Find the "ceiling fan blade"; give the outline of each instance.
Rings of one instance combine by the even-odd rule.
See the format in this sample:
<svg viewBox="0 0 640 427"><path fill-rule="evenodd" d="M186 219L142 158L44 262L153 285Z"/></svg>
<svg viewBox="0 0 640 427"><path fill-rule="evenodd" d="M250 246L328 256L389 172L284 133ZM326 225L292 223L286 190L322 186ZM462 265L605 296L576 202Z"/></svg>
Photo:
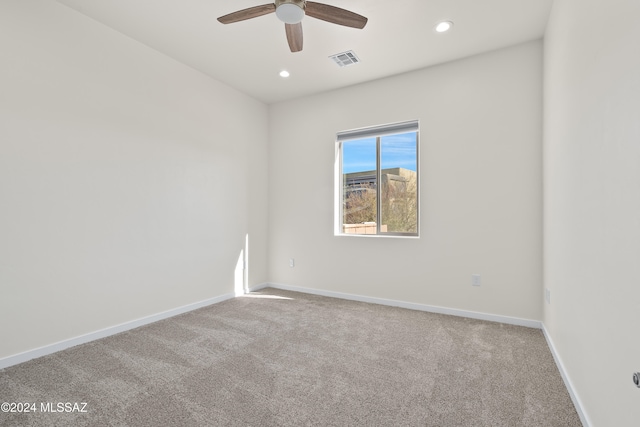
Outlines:
<svg viewBox="0 0 640 427"><path fill-rule="evenodd" d="M237 22L257 17L271 13L275 12L276 8L275 4L271 3L253 7L241 10L219 17L218 21L224 24L228 24Z"/></svg>
<svg viewBox="0 0 640 427"><path fill-rule="evenodd" d="M368 20L366 17L347 10L321 3L306 1L305 14L314 18L336 24L360 29L364 28Z"/></svg>
<svg viewBox="0 0 640 427"><path fill-rule="evenodd" d="M297 52L302 51L303 45L303 32L301 22L296 24L285 24L286 35L291 52Z"/></svg>

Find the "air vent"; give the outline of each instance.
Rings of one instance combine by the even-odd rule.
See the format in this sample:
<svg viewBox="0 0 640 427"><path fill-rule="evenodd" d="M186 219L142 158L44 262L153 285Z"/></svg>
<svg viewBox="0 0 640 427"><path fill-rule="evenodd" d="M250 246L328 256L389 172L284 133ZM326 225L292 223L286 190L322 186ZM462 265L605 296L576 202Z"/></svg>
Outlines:
<svg viewBox="0 0 640 427"><path fill-rule="evenodd" d="M360 61L352 50L345 52L330 56L330 57L338 66L343 67L359 63Z"/></svg>

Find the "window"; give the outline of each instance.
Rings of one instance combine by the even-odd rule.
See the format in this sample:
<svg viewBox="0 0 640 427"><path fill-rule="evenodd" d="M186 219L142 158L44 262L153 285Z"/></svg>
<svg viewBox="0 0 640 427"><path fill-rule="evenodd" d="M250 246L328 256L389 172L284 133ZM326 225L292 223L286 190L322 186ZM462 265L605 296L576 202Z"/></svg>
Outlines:
<svg viewBox="0 0 640 427"><path fill-rule="evenodd" d="M412 121L388 125L342 132L337 133L336 195L336 235L376 235L399 236L418 236L418 183L418 121Z"/></svg>

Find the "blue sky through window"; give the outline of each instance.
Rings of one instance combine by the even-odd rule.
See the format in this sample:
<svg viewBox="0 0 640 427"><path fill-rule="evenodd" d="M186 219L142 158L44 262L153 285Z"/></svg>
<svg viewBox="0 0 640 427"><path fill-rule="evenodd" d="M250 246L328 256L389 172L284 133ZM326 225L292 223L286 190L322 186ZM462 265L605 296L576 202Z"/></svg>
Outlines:
<svg viewBox="0 0 640 427"><path fill-rule="evenodd" d="M365 138L367 139L353 140L343 142L343 173L348 173L375 170L376 168L376 138Z"/></svg>
<svg viewBox="0 0 640 427"><path fill-rule="evenodd" d="M411 170L416 171L417 167L416 150L416 132L411 132L402 134L383 136L381 140L381 169L400 167ZM343 154L343 173L348 173L376 170L376 138L365 138L365 139L345 141L342 148Z"/></svg>

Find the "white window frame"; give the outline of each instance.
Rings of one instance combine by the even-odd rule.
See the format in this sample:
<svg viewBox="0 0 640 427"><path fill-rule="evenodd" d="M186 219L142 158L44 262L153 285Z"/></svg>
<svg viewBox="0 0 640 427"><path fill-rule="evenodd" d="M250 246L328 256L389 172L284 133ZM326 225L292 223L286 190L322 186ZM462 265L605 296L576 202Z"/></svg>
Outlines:
<svg viewBox="0 0 640 427"><path fill-rule="evenodd" d="M334 209L334 236L393 238L420 238L420 146L419 123L418 119L409 121L369 127L338 132L336 136L335 149ZM377 209L376 234L352 234L343 232L343 196L342 192L344 187L343 161L342 142L367 138L376 138L376 163L377 183L381 183L381 155L380 150L381 142L380 138L384 136L407 133L416 132L416 195L417 199L416 214L416 233L381 232L381 203L379 193L380 185L377 185Z"/></svg>

